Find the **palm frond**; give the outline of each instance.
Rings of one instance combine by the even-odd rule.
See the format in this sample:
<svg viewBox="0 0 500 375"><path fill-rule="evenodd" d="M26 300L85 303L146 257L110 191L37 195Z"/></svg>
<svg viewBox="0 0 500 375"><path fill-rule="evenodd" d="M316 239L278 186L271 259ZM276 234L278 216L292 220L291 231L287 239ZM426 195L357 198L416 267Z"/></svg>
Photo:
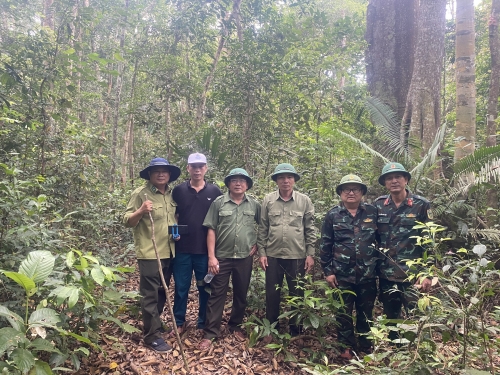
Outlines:
<svg viewBox="0 0 500 375"><path fill-rule="evenodd" d="M471 205L462 200L455 201L451 198L448 204L436 205L432 205L432 212L434 217L438 217L444 215L444 214L449 215L456 215L460 212L469 211L476 209Z"/></svg>
<svg viewBox="0 0 500 375"><path fill-rule="evenodd" d="M339 135L352 141L358 145L363 149L373 156L374 156L379 158L387 164L390 160L366 144L356 137L337 129L334 129L334 131L338 132Z"/></svg>
<svg viewBox="0 0 500 375"><path fill-rule="evenodd" d="M476 150L471 154L466 156L454 164L454 172L456 176L473 172L477 172L481 170L484 165L490 162L497 161L500 159L500 145L495 146L487 147L482 147Z"/></svg>
<svg viewBox="0 0 500 375"><path fill-rule="evenodd" d="M500 243L500 230L496 229L469 229L469 234L477 241L480 237L489 241Z"/></svg>
<svg viewBox="0 0 500 375"><path fill-rule="evenodd" d="M407 160L409 156L408 144L406 140L407 136L402 136L401 131L401 125L397 117L397 114L387 105L377 98L369 97L365 101L366 107L374 124L379 130L380 133L388 143L388 149L390 153L402 157Z"/></svg>
<svg viewBox="0 0 500 375"><path fill-rule="evenodd" d="M454 175L453 178L456 187L460 192L460 194L465 194L473 188L477 187L482 184L485 184L493 182L500 182L500 158L498 158L485 163L478 172L463 172L458 175Z"/></svg>
<svg viewBox="0 0 500 375"><path fill-rule="evenodd" d="M431 166L435 163L443 140L446 134L446 128L448 127L444 123L438 130L436 134L435 138L431 146L426 154L422 159L410 172L414 176L417 181L421 175L425 174L425 168Z"/></svg>

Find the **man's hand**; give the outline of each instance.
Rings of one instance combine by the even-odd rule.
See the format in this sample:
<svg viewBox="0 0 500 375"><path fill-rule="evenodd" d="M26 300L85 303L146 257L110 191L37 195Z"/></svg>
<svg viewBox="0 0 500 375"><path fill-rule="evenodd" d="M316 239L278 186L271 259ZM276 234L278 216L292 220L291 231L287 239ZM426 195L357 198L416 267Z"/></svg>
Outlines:
<svg viewBox="0 0 500 375"><path fill-rule="evenodd" d="M419 288L422 293L426 293L429 292L432 286L432 280L426 277L423 277L418 280L417 279L416 287Z"/></svg>
<svg viewBox="0 0 500 375"><path fill-rule="evenodd" d="M251 249L250 254L249 252L249 256L253 256L257 251L257 246L258 245L254 244Z"/></svg>
<svg viewBox="0 0 500 375"><path fill-rule="evenodd" d="M153 209L153 205L152 201L148 200L144 201L139 209L142 214L146 214L152 211Z"/></svg>
<svg viewBox="0 0 500 375"><path fill-rule="evenodd" d="M330 287L334 288L338 287L338 283L335 275L328 275L330 276L326 276L326 278L325 278L327 282Z"/></svg>
<svg viewBox="0 0 500 375"><path fill-rule="evenodd" d="M311 256L307 256L305 261L305 265L304 269L306 270L306 274L307 273L311 272L314 265L314 258Z"/></svg>
<svg viewBox="0 0 500 375"><path fill-rule="evenodd" d="M215 275L219 273L219 261L214 257L209 257L208 262L208 272L213 274Z"/></svg>
<svg viewBox="0 0 500 375"><path fill-rule="evenodd" d="M259 259L260 264L262 269L263 269L265 272L268 266L267 256L261 256Z"/></svg>

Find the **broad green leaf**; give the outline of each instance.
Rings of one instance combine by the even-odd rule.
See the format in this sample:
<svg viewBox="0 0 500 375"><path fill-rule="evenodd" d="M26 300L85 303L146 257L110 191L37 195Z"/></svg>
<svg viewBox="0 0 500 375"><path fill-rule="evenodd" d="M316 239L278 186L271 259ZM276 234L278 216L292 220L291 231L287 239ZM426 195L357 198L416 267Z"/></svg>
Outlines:
<svg viewBox="0 0 500 375"><path fill-rule="evenodd" d="M35 358L28 350L21 348L16 348L11 354L11 359L22 372L26 372L32 368L35 364Z"/></svg>
<svg viewBox="0 0 500 375"><path fill-rule="evenodd" d="M61 353L59 349L52 343L47 340L41 338L37 338L33 341L32 341L28 347L30 350L50 352L58 353L60 354Z"/></svg>
<svg viewBox="0 0 500 375"><path fill-rule="evenodd" d="M26 275L22 273L13 272L9 271L3 271L4 275L8 277L20 285L27 293L36 288L35 282L29 277Z"/></svg>
<svg viewBox="0 0 500 375"><path fill-rule="evenodd" d="M96 264L99 264L99 262L97 258L89 254L85 254L87 255L84 255L81 257L87 259Z"/></svg>
<svg viewBox="0 0 500 375"><path fill-rule="evenodd" d="M63 304L66 299L69 298L75 289L78 290L78 288L72 285L68 285L70 286L60 286L53 290L49 296L55 296L57 304L59 305Z"/></svg>
<svg viewBox="0 0 500 375"><path fill-rule="evenodd" d="M67 331L62 334L64 334L68 335L76 339L81 342L85 343L95 348L99 348L99 346L94 343L87 338L72 332Z"/></svg>
<svg viewBox="0 0 500 375"><path fill-rule="evenodd" d="M38 326L43 327L56 327L57 323L61 321L56 311L52 309L48 308L42 308L34 311L31 315L28 321L30 327L34 327Z"/></svg>
<svg viewBox="0 0 500 375"><path fill-rule="evenodd" d="M114 281L116 279L114 274L112 270L110 268L101 265L100 267L105 276L106 280L110 281Z"/></svg>
<svg viewBox="0 0 500 375"><path fill-rule="evenodd" d="M34 251L30 252L25 260L24 259L19 268L19 272L27 276L31 279L36 283L44 282L48 276L52 273L55 261L55 257L48 251L39 250L41 251Z"/></svg>
<svg viewBox="0 0 500 375"><path fill-rule="evenodd" d="M319 318L315 315L310 315L309 317L312 327L316 329L319 327Z"/></svg>
<svg viewBox="0 0 500 375"><path fill-rule="evenodd" d="M99 268L96 267L91 270L91 275L95 282L102 286L105 279L105 275L104 274L100 268Z"/></svg>
<svg viewBox="0 0 500 375"><path fill-rule="evenodd" d="M78 301L79 295L79 291L77 288L73 288L75 289L72 289L68 299L68 306L70 309L74 307Z"/></svg>
<svg viewBox="0 0 500 375"><path fill-rule="evenodd" d="M25 332L25 328L23 319L20 316L13 312L8 309L7 307L0 305L0 316L5 317L9 322L13 328L20 332Z"/></svg>
<svg viewBox="0 0 500 375"><path fill-rule="evenodd" d="M45 361L36 360L35 363L34 367L32 368L28 374L29 375L53 375L53 373L48 363L44 362Z"/></svg>
<svg viewBox="0 0 500 375"><path fill-rule="evenodd" d="M17 347L19 342L23 341L25 338L23 333L13 328L9 327L5 327L0 329L0 358L5 351L11 347Z"/></svg>

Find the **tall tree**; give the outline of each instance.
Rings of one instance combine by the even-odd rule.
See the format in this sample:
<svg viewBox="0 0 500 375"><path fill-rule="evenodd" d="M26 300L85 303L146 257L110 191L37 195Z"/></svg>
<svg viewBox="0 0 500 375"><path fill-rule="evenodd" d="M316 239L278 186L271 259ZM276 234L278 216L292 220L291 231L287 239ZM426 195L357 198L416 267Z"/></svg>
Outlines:
<svg viewBox="0 0 500 375"><path fill-rule="evenodd" d="M432 144L441 121L441 76L443 64L445 26L446 0L421 0L417 25L417 38L414 56L414 68L406 103L406 107L402 121L402 133L405 137L408 130L411 137L418 140L422 147L422 151L426 152Z"/></svg>
<svg viewBox="0 0 500 375"><path fill-rule="evenodd" d="M475 41L474 18L474 0L457 0L456 5L456 46L455 48L456 56L456 122L455 137L457 141L455 149L455 160L459 160L465 156L470 154L474 151L476 135L476 97L475 74Z"/></svg>
<svg viewBox="0 0 500 375"><path fill-rule="evenodd" d="M370 94L388 104L401 118L405 110L408 90L413 71L413 55L416 32L416 18L418 6L418 0L370 0L367 11L367 25L365 37L368 44L366 52L366 68L367 80Z"/></svg>
<svg viewBox="0 0 500 375"><path fill-rule="evenodd" d="M498 24L500 16L500 0L492 0L492 7L489 22L489 45L491 62L490 65L490 77L488 97L487 116L487 129L486 146L495 146L497 143L496 139L497 127L496 123L498 115L498 99L500 91L500 42L498 32ZM487 193L487 202L489 207L498 208L498 196L497 191L493 189L489 189ZM490 222L496 219L495 211L490 210L488 220Z"/></svg>

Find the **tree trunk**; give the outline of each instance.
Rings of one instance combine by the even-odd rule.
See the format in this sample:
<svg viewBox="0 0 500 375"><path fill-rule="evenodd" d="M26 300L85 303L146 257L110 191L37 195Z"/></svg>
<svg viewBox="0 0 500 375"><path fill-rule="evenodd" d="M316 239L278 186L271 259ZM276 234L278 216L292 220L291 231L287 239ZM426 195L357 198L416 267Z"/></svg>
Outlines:
<svg viewBox="0 0 500 375"><path fill-rule="evenodd" d="M129 112L127 118L127 127L126 132L124 136L124 144L122 154L122 168L121 181L123 186L125 187L127 180L127 169L129 174L129 178L131 182L131 186L133 187L133 156L134 134L134 122L135 100L135 94L136 82L138 66L138 58L136 57L135 59L133 75L132 79L131 88Z"/></svg>
<svg viewBox="0 0 500 375"><path fill-rule="evenodd" d="M233 8L231 12L226 14L224 18L221 23L221 35L219 41L218 47L212 64L212 68L205 82L204 88L200 99L200 103L197 110L196 121L196 125L199 126L204 116L207 94L215 73L220 56L225 44L228 33L227 29L225 24L231 22L232 18L239 17L239 13L240 5L242 0L233 0Z"/></svg>
<svg viewBox="0 0 500 375"><path fill-rule="evenodd" d="M418 140L422 147L421 154L425 154L431 146L434 140L441 121L441 76L443 64L446 4L446 0L421 0L417 25L417 37L414 58L414 66L404 114L402 121L402 131L406 134L409 125L409 136Z"/></svg>
<svg viewBox="0 0 500 375"><path fill-rule="evenodd" d="M49 27L50 29L54 30L54 13L52 8L54 1L55 0L44 0L43 5L44 5L43 16L41 20L41 25L45 27Z"/></svg>
<svg viewBox="0 0 500 375"><path fill-rule="evenodd" d="M491 69L489 86L487 116L487 131L486 146L495 146L497 143L496 139L497 127L496 122L498 115L498 99L500 92L500 42L498 32L498 24L500 16L500 0L493 0L492 3L491 15L489 21L489 45L491 60L490 71ZM488 189L487 194L487 201L488 207L498 208L498 192L494 189ZM496 223L496 212L490 209L487 213L487 221L490 226Z"/></svg>
<svg viewBox="0 0 500 375"><path fill-rule="evenodd" d="M474 0L457 0L456 5L456 114L456 123L455 138L458 140L455 146L455 161L459 160L473 152L475 147L476 127L476 108L475 67L475 41L474 18Z"/></svg>
<svg viewBox="0 0 500 375"><path fill-rule="evenodd" d="M365 36L368 46L366 53L366 69L368 86L371 96L376 97L386 103L397 113L400 119L403 115L413 70L413 53L415 40L416 16L418 9L418 0L370 0L367 11L367 30Z"/></svg>

